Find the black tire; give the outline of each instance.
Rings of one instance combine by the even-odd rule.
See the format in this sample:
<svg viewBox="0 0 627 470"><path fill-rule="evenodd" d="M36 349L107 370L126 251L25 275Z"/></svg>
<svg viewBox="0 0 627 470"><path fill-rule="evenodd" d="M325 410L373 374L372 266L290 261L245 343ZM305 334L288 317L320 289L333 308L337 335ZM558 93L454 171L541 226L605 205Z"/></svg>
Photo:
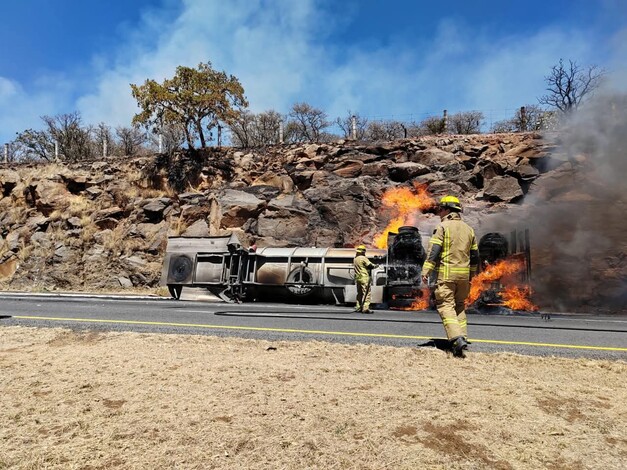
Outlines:
<svg viewBox="0 0 627 470"><path fill-rule="evenodd" d="M169 273L169 278L178 283L183 283L188 280L191 276L193 268L193 262L189 257L182 255L170 260Z"/></svg>

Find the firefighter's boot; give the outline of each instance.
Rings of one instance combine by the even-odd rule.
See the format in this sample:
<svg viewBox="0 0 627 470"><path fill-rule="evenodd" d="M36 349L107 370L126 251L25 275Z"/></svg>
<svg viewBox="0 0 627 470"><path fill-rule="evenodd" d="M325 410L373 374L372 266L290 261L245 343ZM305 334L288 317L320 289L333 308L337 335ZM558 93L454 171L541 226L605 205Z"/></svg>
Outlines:
<svg viewBox="0 0 627 470"><path fill-rule="evenodd" d="M468 347L468 343L462 335L458 337L453 339L451 343L451 347L452 351L454 357L466 358L465 351Z"/></svg>

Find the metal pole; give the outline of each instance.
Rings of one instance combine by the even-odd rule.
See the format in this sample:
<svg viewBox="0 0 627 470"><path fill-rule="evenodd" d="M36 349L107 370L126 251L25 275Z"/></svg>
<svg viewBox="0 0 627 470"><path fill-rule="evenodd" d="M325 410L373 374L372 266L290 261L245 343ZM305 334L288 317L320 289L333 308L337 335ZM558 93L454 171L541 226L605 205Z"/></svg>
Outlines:
<svg viewBox="0 0 627 470"><path fill-rule="evenodd" d="M219 123L217 126L217 145L219 149L221 147L222 133L222 127Z"/></svg>
<svg viewBox="0 0 627 470"><path fill-rule="evenodd" d="M158 136L158 151L159 153L163 153L163 134L160 133Z"/></svg>
<svg viewBox="0 0 627 470"><path fill-rule="evenodd" d="M107 156L107 140L105 137L103 140L103 158L106 158Z"/></svg>
<svg viewBox="0 0 627 470"><path fill-rule="evenodd" d="M58 141L55 140L54 144L54 148L55 160L58 161L59 159L59 148Z"/></svg>
<svg viewBox="0 0 627 470"><path fill-rule="evenodd" d="M4 145L4 162L6 163L8 162L9 150L9 145L10 144L6 143Z"/></svg>
<svg viewBox="0 0 627 470"><path fill-rule="evenodd" d="M448 113L446 109L443 112L443 133L447 134L448 132Z"/></svg>
<svg viewBox="0 0 627 470"><path fill-rule="evenodd" d="M279 143L282 144L284 143L284 135L283 124L283 120L280 120L279 123Z"/></svg>
<svg viewBox="0 0 627 470"><path fill-rule="evenodd" d="M352 138L353 140L357 140L357 134L356 117L357 116L353 115L351 117L351 132Z"/></svg>

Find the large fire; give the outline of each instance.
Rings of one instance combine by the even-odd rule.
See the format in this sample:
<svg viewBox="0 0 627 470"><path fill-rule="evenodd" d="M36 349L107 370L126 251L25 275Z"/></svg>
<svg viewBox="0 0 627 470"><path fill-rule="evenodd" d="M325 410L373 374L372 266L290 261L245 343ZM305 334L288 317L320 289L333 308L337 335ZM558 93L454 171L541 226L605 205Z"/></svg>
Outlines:
<svg viewBox="0 0 627 470"><path fill-rule="evenodd" d="M472 279L470 293L465 305L470 305L477 301L483 292L489 289L493 288L493 284L497 282L505 287L499 294L503 301L503 305L514 310L520 310L535 311L539 309L530 301L531 289L526 286L518 286L516 277L525 269L525 260L514 258L500 260L489 266Z"/></svg>
<svg viewBox="0 0 627 470"><path fill-rule="evenodd" d="M414 183L414 188L404 187L388 189L384 194L382 200L383 206L390 208L396 211L397 215L391 220L386 228L382 233L375 236L374 245L378 248L383 249L387 248L387 241L388 233L393 232L398 232L399 227L409 224L411 216L426 209L433 207L436 203L434 199L428 194L426 185L418 183Z"/></svg>

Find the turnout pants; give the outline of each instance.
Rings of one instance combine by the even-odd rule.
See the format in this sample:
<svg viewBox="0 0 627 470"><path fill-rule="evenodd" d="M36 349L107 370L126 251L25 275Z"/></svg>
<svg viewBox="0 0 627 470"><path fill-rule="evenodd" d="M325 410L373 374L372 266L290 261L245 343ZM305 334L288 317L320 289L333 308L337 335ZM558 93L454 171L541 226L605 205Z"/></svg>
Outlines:
<svg viewBox="0 0 627 470"><path fill-rule="evenodd" d="M445 331L449 340L462 336L467 338L467 322L465 308L465 301L470 291L470 284L469 280L462 280L460 281L438 281L436 285L435 294L436 304L438 312L442 320Z"/></svg>
<svg viewBox="0 0 627 470"><path fill-rule="evenodd" d="M357 295L356 298L356 306L355 310L364 311L370 310L369 309L371 301L371 291L370 280L356 280Z"/></svg>

